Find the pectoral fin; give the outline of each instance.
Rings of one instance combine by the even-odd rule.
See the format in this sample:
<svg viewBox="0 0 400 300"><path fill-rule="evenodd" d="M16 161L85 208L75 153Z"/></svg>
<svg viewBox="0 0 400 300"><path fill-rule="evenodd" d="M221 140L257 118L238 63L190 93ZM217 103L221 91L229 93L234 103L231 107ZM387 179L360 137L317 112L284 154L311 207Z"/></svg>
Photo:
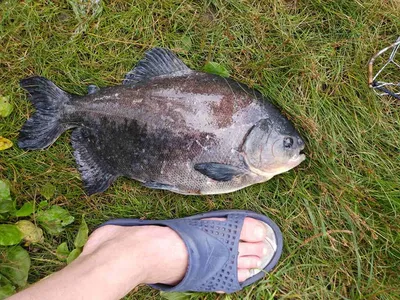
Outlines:
<svg viewBox="0 0 400 300"><path fill-rule="evenodd" d="M235 177L240 176L248 172L247 171L247 170L230 165L226 164L217 163L211 162L207 163L200 163L195 165L194 168L195 170L212 179L218 181L229 181L233 179Z"/></svg>

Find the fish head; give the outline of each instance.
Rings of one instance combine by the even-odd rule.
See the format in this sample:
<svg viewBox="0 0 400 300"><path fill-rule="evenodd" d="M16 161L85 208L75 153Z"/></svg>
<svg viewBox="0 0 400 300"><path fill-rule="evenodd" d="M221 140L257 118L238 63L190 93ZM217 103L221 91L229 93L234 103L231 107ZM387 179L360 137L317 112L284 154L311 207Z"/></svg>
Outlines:
<svg viewBox="0 0 400 300"><path fill-rule="evenodd" d="M242 149L242 153L247 164L251 171L268 179L276 175L287 171L295 167L305 160L305 155L301 153L305 145L302 139L289 120L280 115L278 118L267 118L259 121L247 132Z"/></svg>

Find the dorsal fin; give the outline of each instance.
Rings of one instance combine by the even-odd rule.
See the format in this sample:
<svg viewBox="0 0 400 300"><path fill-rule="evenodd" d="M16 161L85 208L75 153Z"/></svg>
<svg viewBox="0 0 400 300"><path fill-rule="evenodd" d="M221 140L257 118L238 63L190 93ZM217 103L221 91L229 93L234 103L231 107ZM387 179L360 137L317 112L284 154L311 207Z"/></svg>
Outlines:
<svg viewBox="0 0 400 300"><path fill-rule="evenodd" d="M181 75L192 72L174 53L167 49L161 48L153 48L145 53L145 57L139 61L138 65L132 70L128 73L127 73L123 82L124 85L133 85L139 82L150 79L150 78L165 75Z"/></svg>

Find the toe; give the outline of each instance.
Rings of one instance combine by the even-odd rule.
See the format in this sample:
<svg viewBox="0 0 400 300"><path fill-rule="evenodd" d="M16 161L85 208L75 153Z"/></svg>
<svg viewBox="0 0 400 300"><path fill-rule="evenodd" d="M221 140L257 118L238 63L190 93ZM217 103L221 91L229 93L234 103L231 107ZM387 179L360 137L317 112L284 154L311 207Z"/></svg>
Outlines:
<svg viewBox="0 0 400 300"><path fill-rule="evenodd" d="M242 241L251 242L259 242L263 240L267 235L267 229L265 225L261 222L255 219L247 217L244 220L240 238Z"/></svg>
<svg viewBox="0 0 400 300"><path fill-rule="evenodd" d="M275 234L272 228L268 225L258 220L248 217L244 219L238 247L239 256L238 254L238 281L243 282L255 274L253 270L260 269L263 263L266 259L267 255L273 255L276 248ZM208 220L216 220L223 221L223 218L212 218Z"/></svg>
<svg viewBox="0 0 400 300"><path fill-rule="evenodd" d="M250 273L249 269L238 269L238 281L241 282L245 281L247 279L251 276Z"/></svg>
<svg viewBox="0 0 400 300"><path fill-rule="evenodd" d="M261 257L265 255L268 250L263 242L253 243L240 242L238 248L239 253L239 257L246 256L254 256Z"/></svg>
<svg viewBox="0 0 400 300"><path fill-rule="evenodd" d="M261 260L259 257L255 256L246 256L242 257L239 257L238 260L238 269L244 269L257 268L261 266Z"/></svg>

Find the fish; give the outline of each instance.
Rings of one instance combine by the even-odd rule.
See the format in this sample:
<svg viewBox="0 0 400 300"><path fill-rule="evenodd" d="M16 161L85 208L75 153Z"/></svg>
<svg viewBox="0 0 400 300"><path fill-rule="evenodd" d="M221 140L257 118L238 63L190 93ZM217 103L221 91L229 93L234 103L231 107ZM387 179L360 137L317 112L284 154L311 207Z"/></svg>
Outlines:
<svg viewBox="0 0 400 300"><path fill-rule="evenodd" d="M20 86L27 91L28 97L36 110L21 128L18 140L19 147L26 150L44 149L50 146L66 130L72 129L71 140L75 158L87 195L103 192L120 176L128 177L142 183L145 187L166 190L185 195L201 195L230 193L251 185L264 182L299 165L305 158L304 149L305 143L290 121L260 92L232 79L190 69L170 50L163 48L154 48L147 51L134 69L127 73L121 85L100 88L94 85L89 85L87 96L75 95L64 91L48 79L38 76L29 77L20 81Z"/></svg>

